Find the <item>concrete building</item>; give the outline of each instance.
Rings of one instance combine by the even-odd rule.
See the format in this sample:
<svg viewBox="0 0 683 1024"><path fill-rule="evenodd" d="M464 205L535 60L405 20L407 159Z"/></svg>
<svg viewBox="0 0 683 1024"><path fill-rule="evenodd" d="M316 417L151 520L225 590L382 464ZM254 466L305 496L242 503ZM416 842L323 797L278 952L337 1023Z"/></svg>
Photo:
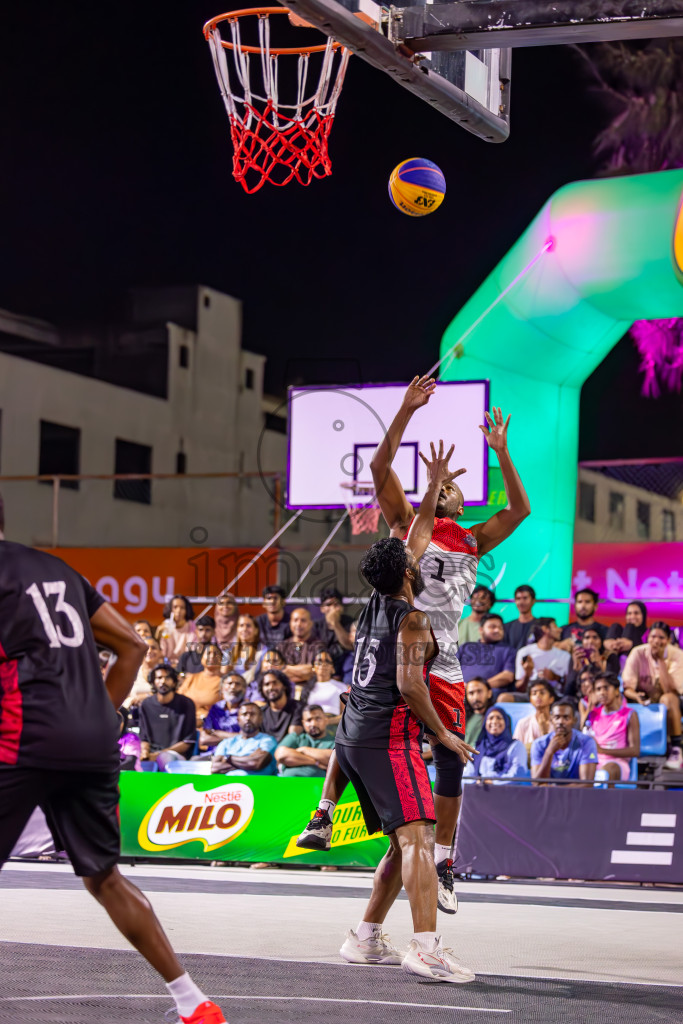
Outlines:
<svg viewBox="0 0 683 1024"><path fill-rule="evenodd" d="M262 544L274 533L273 479L260 480L257 472L284 472L286 465L286 422L276 412L277 402L263 397L264 356L241 349L241 302L205 286L181 289L145 290L133 293L126 325L95 337L92 332L63 333L50 324L0 311L0 473L3 477L48 474L108 475L116 473L193 474L254 473L242 480L203 479L137 481L83 480L77 483L63 482L56 495L50 483L0 481L5 500L8 531L14 539L33 545L51 545L56 521L59 546L187 546L200 541L210 547ZM317 546L330 530L327 521L303 523L293 540Z"/></svg>
<svg viewBox="0 0 683 1024"><path fill-rule="evenodd" d="M580 467L579 471L575 531L575 542L599 543L660 542L683 540L683 502L657 491L591 468ZM630 475L633 481L645 474L633 471ZM683 480L683 460L680 470ZM628 475L622 471L621 476Z"/></svg>

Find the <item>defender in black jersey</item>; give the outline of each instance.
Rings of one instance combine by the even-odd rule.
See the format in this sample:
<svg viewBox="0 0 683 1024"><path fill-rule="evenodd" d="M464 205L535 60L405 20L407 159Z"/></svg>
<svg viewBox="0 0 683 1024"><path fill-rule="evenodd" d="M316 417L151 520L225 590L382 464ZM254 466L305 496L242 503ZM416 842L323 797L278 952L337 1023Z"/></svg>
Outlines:
<svg viewBox="0 0 683 1024"><path fill-rule="evenodd" d="M80 575L56 557L4 540L3 504L0 498L0 867L9 857L35 807L42 807L59 849L64 849L87 888L104 907L121 932L166 980L182 1020L194 1024L226 1024L221 1010L210 1002L183 971L147 899L117 869L121 836L118 817L119 719L116 711L129 692L147 648L128 624ZM116 656L104 684L100 670L96 641L113 651Z"/></svg>

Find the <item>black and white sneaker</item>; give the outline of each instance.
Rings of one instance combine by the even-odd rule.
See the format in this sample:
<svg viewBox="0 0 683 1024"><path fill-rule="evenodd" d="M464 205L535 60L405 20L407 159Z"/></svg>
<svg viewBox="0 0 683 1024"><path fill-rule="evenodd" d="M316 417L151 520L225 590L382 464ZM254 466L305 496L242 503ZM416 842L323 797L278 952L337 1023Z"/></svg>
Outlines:
<svg viewBox="0 0 683 1024"><path fill-rule="evenodd" d="M331 847L331 839L333 827L332 822L327 812L317 809L314 815L302 832L296 842L296 847L321 851L329 851Z"/></svg>
<svg viewBox="0 0 683 1024"><path fill-rule="evenodd" d="M455 914L458 910L458 901L457 896L454 890L454 878L452 866L454 864L450 858L441 862L437 865L438 885L438 906L440 910L448 914Z"/></svg>

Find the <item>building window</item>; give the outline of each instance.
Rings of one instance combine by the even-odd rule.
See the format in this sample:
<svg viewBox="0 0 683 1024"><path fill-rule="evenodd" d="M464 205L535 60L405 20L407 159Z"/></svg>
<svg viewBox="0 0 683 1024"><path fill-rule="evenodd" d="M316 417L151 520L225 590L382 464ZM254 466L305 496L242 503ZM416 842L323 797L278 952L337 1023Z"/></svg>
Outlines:
<svg viewBox="0 0 683 1024"><path fill-rule="evenodd" d="M187 459L186 453L182 451L178 451L176 455L176 474L181 475L186 473Z"/></svg>
<svg viewBox="0 0 683 1024"><path fill-rule="evenodd" d="M662 510L662 541L676 541L676 522L674 512L669 510Z"/></svg>
<svg viewBox="0 0 683 1024"><path fill-rule="evenodd" d="M38 474L43 475L77 475L80 471L80 429L40 420L40 441ZM66 488L79 490L79 480L67 481L61 480L60 485Z"/></svg>
<svg viewBox="0 0 683 1024"><path fill-rule="evenodd" d="M209 308L211 304L211 300L209 295L205 294L203 298L203 304L205 308Z"/></svg>
<svg viewBox="0 0 683 1024"><path fill-rule="evenodd" d="M622 493L609 491L609 523L610 529L623 532L624 528L624 497Z"/></svg>
<svg viewBox="0 0 683 1024"><path fill-rule="evenodd" d="M650 518L651 506L648 502L637 501L637 521L636 523L637 535L639 539L650 539Z"/></svg>
<svg viewBox="0 0 683 1024"><path fill-rule="evenodd" d="M152 447L119 439L115 441L115 474L151 474L152 454ZM151 480L114 480L114 497L124 500L147 504L151 504Z"/></svg>
<svg viewBox="0 0 683 1024"><path fill-rule="evenodd" d="M179 366L182 368L189 368L189 347L183 344L179 346Z"/></svg>
<svg viewBox="0 0 683 1024"><path fill-rule="evenodd" d="M595 522L595 485L583 482L579 482L579 518L589 522Z"/></svg>
<svg viewBox="0 0 683 1024"><path fill-rule="evenodd" d="M249 390L253 390L254 386L254 372L252 368L246 368L245 373L245 388Z"/></svg>

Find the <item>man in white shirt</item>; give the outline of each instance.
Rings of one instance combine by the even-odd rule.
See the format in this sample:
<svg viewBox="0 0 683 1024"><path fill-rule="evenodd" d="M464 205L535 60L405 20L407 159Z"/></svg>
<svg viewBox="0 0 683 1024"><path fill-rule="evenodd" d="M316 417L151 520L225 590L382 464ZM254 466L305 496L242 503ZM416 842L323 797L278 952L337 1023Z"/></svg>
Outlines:
<svg viewBox="0 0 683 1024"><path fill-rule="evenodd" d="M554 618L539 618L533 628L535 642L521 648L517 653L515 671L516 682L515 687L518 694L525 694L531 681L540 678L549 682L554 686L559 684L560 690L563 685L571 664L571 657L569 653L555 646L562 636Z"/></svg>

